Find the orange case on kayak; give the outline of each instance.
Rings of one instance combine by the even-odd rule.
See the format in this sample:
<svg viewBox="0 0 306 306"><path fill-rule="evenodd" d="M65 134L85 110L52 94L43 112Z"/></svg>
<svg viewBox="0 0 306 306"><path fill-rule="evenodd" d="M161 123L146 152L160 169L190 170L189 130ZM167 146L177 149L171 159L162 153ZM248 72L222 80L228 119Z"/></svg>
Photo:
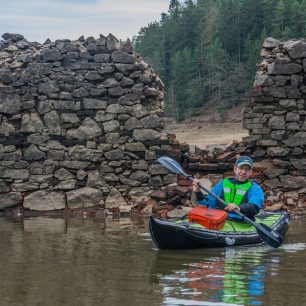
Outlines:
<svg viewBox="0 0 306 306"><path fill-rule="evenodd" d="M188 220L191 222L199 223L200 224L208 229L217 230L221 229L224 225L225 221L227 217L227 213L225 211L216 209L210 209L205 206L201 206L199 205L192 209L188 212Z"/></svg>

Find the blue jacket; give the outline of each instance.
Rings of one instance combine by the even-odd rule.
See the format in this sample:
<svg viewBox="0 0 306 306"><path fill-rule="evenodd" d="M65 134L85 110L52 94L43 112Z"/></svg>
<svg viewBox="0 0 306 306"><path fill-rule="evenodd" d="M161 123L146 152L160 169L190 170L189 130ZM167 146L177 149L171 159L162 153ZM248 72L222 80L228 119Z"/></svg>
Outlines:
<svg viewBox="0 0 306 306"><path fill-rule="evenodd" d="M263 206L264 200L264 194L261 188L257 183L252 181L252 185L248 191L245 200L244 198L242 203L250 203L256 205L260 210ZM200 201L199 200L197 204L207 206L211 208L218 208L218 202L215 198L208 194L209 195L206 195L204 199ZM223 180L221 180L212 188L211 192L215 194L219 197L224 200L223 193ZM229 213L228 216L230 218L241 219L237 214L233 213Z"/></svg>

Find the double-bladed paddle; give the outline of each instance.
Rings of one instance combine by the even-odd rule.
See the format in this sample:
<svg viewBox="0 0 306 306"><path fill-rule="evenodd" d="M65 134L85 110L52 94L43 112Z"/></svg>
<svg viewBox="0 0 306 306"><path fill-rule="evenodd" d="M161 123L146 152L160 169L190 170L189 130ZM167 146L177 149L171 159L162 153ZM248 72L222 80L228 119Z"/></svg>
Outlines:
<svg viewBox="0 0 306 306"><path fill-rule="evenodd" d="M234 213L235 213L241 217L246 222L254 226L256 229L259 236L263 242L272 247L277 248L283 243L283 237L275 231L265 224L253 221L239 211L234 209ZM171 172L181 175L191 181L195 180L193 177L185 173L179 163L167 156L163 156L159 158L158 157L157 161ZM209 194L217 200L221 204L221 208L223 208L228 204L200 183L199 184L199 188L203 190Z"/></svg>

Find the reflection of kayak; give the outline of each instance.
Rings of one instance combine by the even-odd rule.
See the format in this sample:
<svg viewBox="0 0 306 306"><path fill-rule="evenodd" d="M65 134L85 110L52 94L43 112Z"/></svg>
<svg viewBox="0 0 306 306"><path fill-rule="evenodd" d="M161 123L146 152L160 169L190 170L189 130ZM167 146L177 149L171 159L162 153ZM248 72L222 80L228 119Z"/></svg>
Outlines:
<svg viewBox="0 0 306 306"><path fill-rule="evenodd" d="M251 225L241 221L227 220L223 228L217 231L208 229L199 224L190 222L186 219L174 221L160 220L150 216L149 229L154 242L159 249L185 249L200 248L219 247L258 244L262 242L255 228ZM265 224L270 227L276 232L284 237L289 227L289 216L284 212L279 212L277 213L263 213L256 216L256 222Z"/></svg>

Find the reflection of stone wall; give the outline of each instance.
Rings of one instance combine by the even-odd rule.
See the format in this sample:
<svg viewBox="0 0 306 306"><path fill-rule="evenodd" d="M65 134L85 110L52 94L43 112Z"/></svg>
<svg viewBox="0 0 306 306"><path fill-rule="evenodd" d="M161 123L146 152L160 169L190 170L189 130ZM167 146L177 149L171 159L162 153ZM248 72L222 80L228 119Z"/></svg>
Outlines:
<svg viewBox="0 0 306 306"><path fill-rule="evenodd" d="M163 84L146 63L134 53L130 42L120 42L111 34L107 37L101 36L97 39L90 37L86 39L82 37L75 41L65 40L47 41L43 44L27 42L20 34L3 34L4 41L0 41L0 210L22 203L25 208L31 210L55 210L69 208L89 207L104 204L108 207L126 206L127 195L134 200L139 196L148 193L153 187L162 186L165 171L161 166L150 165L157 155L170 149L168 138L162 135L163 120L159 117L163 111Z"/></svg>
<svg viewBox="0 0 306 306"><path fill-rule="evenodd" d="M279 203L280 208L284 203L295 209L304 209L306 201L304 197L306 190L306 120L305 102L306 94L306 43L302 40L292 40L282 43L269 37L264 43L261 53L263 59L257 70L252 99L251 107L244 115L244 127L248 129L250 136L244 139L252 149L255 157L262 158L271 162L263 173L262 182L268 188ZM283 199L275 197L280 191L285 192ZM285 198L289 198L290 201L285 202Z"/></svg>
<svg viewBox="0 0 306 306"><path fill-rule="evenodd" d="M6 246L0 253L1 271L5 278L2 282L0 292L2 305L143 305L142 299L146 298L145 305L162 305L162 299L159 292L152 292L152 280L149 275L156 275L151 271L156 260L156 253L152 252L152 242L139 236L146 231L147 225L144 220L138 220L134 222L126 220L115 220L95 218L72 218L64 219L40 217L19 219L13 218L0 218L1 244Z"/></svg>

